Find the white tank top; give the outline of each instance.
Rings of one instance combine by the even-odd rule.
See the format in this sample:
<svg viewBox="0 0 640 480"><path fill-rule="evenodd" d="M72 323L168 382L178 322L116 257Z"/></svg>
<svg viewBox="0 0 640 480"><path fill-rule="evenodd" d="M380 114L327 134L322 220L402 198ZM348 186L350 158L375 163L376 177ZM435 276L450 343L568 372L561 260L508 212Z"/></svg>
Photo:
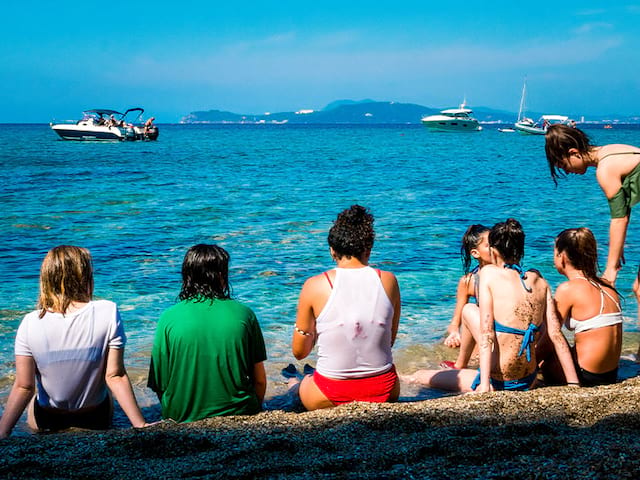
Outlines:
<svg viewBox="0 0 640 480"><path fill-rule="evenodd" d="M337 379L360 378L374 376L386 372L392 367L391 336L394 308L385 291L377 271L368 266L363 268L351 269L336 268L331 295L316 321L318 356L316 368L321 375Z"/></svg>

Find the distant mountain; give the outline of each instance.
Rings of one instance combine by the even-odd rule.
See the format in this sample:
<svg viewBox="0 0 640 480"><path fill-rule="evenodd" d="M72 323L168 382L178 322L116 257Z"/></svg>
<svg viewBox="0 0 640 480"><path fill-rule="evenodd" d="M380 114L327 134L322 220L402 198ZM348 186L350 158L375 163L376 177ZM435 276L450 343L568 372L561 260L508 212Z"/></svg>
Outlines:
<svg viewBox="0 0 640 480"><path fill-rule="evenodd" d="M329 104L325 109L317 111L313 110L301 110L297 112L286 112L256 115L244 115L217 110L201 111L193 112L183 117L180 123L239 123L260 124L269 123L276 124L280 123L303 124L418 124L423 116L433 114L439 110L414 104L405 104L394 102L357 101L341 100Z"/></svg>
<svg viewBox="0 0 640 480"><path fill-rule="evenodd" d="M371 100L354 101L350 100L339 100L331 103L321 110L300 110L296 112L287 112L259 114L240 114L217 110L200 111L192 112L181 119L180 123L187 124L330 124L419 124L422 117L440 112L441 108L433 108L415 104L391 102L379 102ZM482 123L512 124L516 121L517 113L481 107L472 107L474 116ZM614 116L602 117L590 116L584 119L587 122L605 122L638 123L638 116L628 117ZM540 117L540 113L528 112L528 116L536 119ZM578 121L582 120L582 116L568 114Z"/></svg>
<svg viewBox="0 0 640 480"><path fill-rule="evenodd" d="M351 105L365 103L375 103L375 101L370 99L368 99L357 101L346 99L344 100L339 100L332 102L326 106L323 110L326 111L345 105Z"/></svg>

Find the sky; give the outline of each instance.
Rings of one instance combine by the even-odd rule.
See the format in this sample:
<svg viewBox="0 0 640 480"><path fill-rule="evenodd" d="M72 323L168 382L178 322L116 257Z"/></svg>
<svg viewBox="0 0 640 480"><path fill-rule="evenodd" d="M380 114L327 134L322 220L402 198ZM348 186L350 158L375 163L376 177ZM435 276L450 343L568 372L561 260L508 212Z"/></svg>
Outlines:
<svg viewBox="0 0 640 480"><path fill-rule="evenodd" d="M120 110L140 105L160 123L174 123L192 111L216 109L248 114L319 109L338 99L412 102L434 108L456 107L465 97L468 105L517 112L524 78L527 82L527 107L538 112L601 117L640 114L640 1L574 1L528 2L502 1L332 1L283 0L230 2L175 0L100 2L23 0L4 2L0 19L0 123L35 123L78 118L84 109L105 108Z"/></svg>

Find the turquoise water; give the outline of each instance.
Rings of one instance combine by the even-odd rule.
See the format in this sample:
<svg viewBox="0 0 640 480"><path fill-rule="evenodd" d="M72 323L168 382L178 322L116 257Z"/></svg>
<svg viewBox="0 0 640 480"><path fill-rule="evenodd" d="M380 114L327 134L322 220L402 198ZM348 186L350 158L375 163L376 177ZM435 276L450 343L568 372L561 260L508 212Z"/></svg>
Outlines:
<svg viewBox="0 0 640 480"><path fill-rule="evenodd" d="M180 265L186 249L197 242L220 243L231 255L231 280L235 297L252 307L260 320L268 346L270 391L277 394L281 381L279 370L292 360L289 346L299 290L305 278L332 266L325 238L337 213L355 202L370 207L376 218L377 239L370 262L397 274L401 288L403 313L395 353L401 368L431 365L452 352L438 347L454 307L456 283L462 272L459 251L460 238L469 223L492 224L512 216L520 220L528 237L524 266L539 268L554 286L562 280L552 267L553 236L566 227L589 226L605 247L608 228L608 207L592 173L563 180L557 189L551 181L544 154L544 138L501 133L491 128L476 134L434 133L417 126L198 126L164 125L158 142L106 143L60 142L47 125L0 125L0 197L2 204L0 263L0 393L2 404L12 382L14 334L23 315L35 307L39 267L46 250L58 244L76 244L90 248L94 258L96 295L119 303L129 340L125 359L142 402L154 403L144 386L155 324L162 310L174 303L180 286ZM626 300L627 331L637 331L630 287L639 259L640 222L631 223L626 253L629 263L618 284ZM640 129L587 130L597 143L640 143Z"/></svg>

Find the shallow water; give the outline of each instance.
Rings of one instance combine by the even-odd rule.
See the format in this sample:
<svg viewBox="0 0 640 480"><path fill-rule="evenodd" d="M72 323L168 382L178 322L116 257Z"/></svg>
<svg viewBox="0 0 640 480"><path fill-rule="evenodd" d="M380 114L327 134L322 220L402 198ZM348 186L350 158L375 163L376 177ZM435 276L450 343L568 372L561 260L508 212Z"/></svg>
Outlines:
<svg viewBox="0 0 640 480"><path fill-rule="evenodd" d="M13 338L22 316L33 308L37 297L39 267L46 250L58 244L77 244L89 248L94 258L96 295L119 303L128 336L126 362L143 404L152 405L156 400L144 387L153 332L160 312L174 302L180 286L180 265L186 249L197 242L218 243L231 253L231 280L235 297L252 307L260 320L268 346L270 394L278 394L284 387L278 371L293 359L288 350L298 294L304 279L332 266L325 237L337 213L355 202L370 207L376 218L377 239L370 262L397 274L401 288L403 313L395 351L400 370L435 365L452 351L439 346L454 306L456 285L462 270L459 254L460 237L470 223L492 224L512 216L521 221L528 239L524 266L539 268L553 286L562 281L552 264L552 238L565 227L589 226L605 246L608 229L608 208L592 172L561 181L555 189L546 165L543 137L503 134L491 128L476 134L434 133L417 126L203 126L163 125L158 142L107 143L59 141L47 125L0 125L0 198L3 214L0 223L0 360L0 399L7 395L13 376ZM620 276L619 286L625 297L626 332L637 332L636 307L630 288L640 256L638 222L631 224L626 252L629 264ZM640 129L587 130L597 143L640 143Z"/></svg>

